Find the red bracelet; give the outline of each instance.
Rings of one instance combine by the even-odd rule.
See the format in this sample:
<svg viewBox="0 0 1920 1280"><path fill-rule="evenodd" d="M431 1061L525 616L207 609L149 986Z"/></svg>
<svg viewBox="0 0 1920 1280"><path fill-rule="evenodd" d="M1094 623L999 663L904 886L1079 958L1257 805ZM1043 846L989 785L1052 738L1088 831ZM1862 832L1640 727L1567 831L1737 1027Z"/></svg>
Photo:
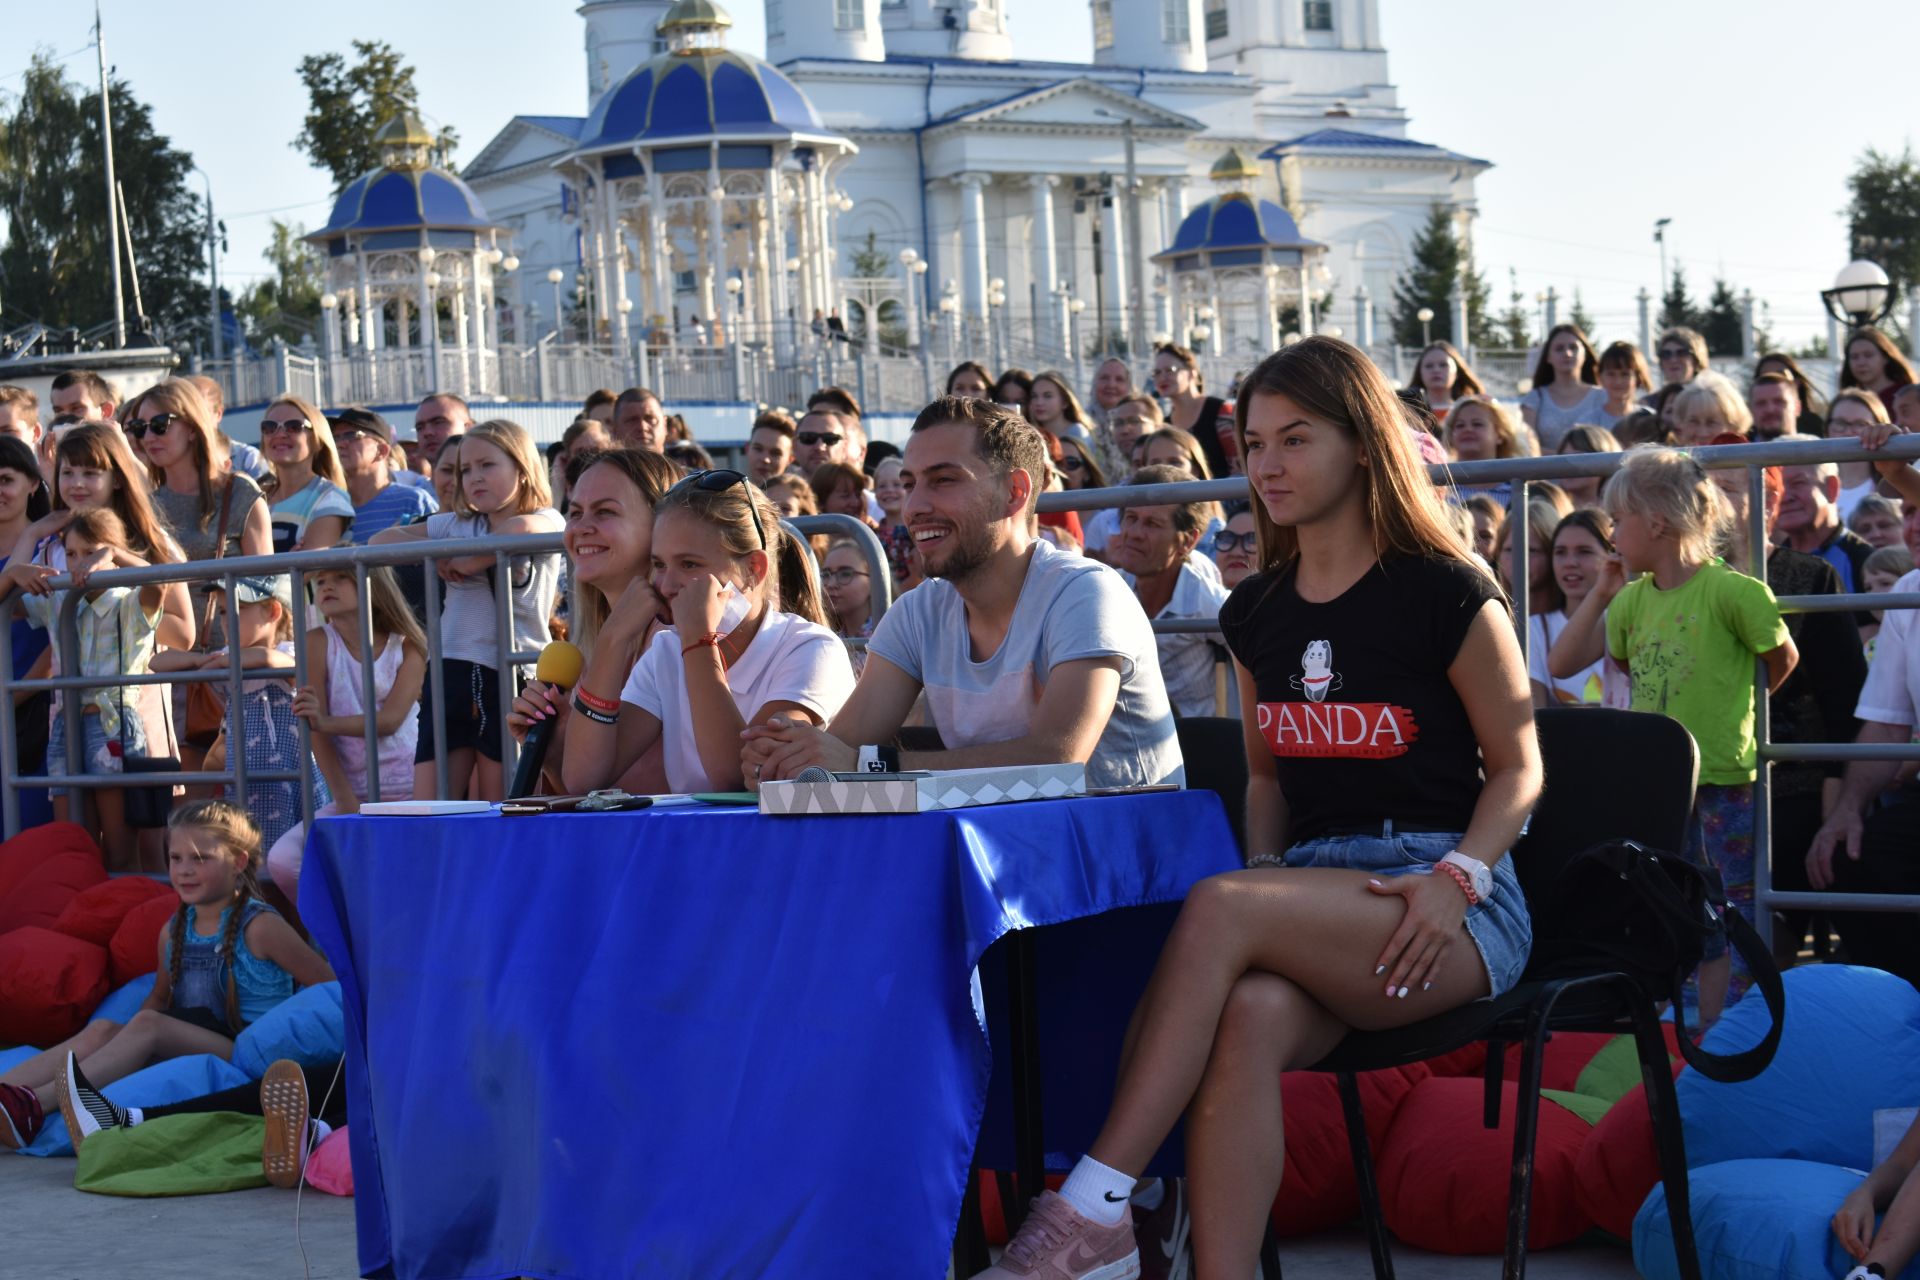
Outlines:
<svg viewBox="0 0 1920 1280"><path fill-rule="evenodd" d="M1455 880L1467 898L1470 905L1479 905L1480 899L1473 888L1466 872L1451 863L1442 862L1435 865L1438 869L1447 873Z"/></svg>
<svg viewBox="0 0 1920 1280"><path fill-rule="evenodd" d="M617 701L600 698L582 687L577 687L574 691L576 697L587 706L608 714L617 714L620 708Z"/></svg>
<svg viewBox="0 0 1920 1280"><path fill-rule="evenodd" d="M726 638L724 633L713 632L701 636L683 647L683 656L700 647L712 647L719 648Z"/></svg>

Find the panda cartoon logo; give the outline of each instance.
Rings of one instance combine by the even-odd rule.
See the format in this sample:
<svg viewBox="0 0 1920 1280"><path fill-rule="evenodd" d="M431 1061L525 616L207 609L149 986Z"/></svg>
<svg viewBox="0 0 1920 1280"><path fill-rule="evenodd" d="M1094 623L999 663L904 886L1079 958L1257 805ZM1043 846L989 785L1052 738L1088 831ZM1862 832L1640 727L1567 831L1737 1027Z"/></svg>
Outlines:
<svg viewBox="0 0 1920 1280"><path fill-rule="evenodd" d="M1302 657L1303 675L1291 678L1290 685L1303 691L1312 702L1319 703L1325 700L1328 693L1341 687L1341 677L1332 667L1332 649L1330 641L1316 640L1308 643Z"/></svg>

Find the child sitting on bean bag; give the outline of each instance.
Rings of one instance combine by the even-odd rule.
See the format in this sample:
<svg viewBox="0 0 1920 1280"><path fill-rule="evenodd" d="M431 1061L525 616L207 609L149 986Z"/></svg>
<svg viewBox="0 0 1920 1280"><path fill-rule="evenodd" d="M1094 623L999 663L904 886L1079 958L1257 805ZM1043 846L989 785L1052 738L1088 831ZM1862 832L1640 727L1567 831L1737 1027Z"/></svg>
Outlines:
<svg viewBox="0 0 1920 1280"><path fill-rule="evenodd" d="M1892 1153L1844 1200L1832 1220L1833 1231L1843 1249L1860 1263L1844 1280L1879 1280L1900 1275L1920 1249L1920 1175L1920 1118L1916 1120ZM1884 1210L1885 1216L1875 1231L1876 1216Z"/></svg>

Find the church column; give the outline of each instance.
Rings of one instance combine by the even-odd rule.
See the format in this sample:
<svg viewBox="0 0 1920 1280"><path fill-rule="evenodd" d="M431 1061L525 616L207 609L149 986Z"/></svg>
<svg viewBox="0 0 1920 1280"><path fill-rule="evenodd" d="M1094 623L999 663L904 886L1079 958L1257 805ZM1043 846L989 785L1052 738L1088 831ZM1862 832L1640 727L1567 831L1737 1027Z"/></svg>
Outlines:
<svg viewBox="0 0 1920 1280"><path fill-rule="evenodd" d="M824 311L817 289L811 208L811 172L803 168L796 176L794 198L789 205L794 225L795 248L792 256L797 260L796 285L799 293L796 338L806 342L815 310Z"/></svg>
<svg viewBox="0 0 1920 1280"><path fill-rule="evenodd" d="M1308 256L1303 252L1301 264L1298 268L1298 280L1300 292L1300 332L1303 337L1312 336L1315 331L1311 290L1311 264Z"/></svg>
<svg viewBox="0 0 1920 1280"><path fill-rule="evenodd" d="M1261 293L1263 310L1262 321L1256 332L1268 353L1277 350L1280 344L1280 335L1278 323L1278 302L1276 294L1276 279L1280 269L1277 264L1263 264Z"/></svg>
<svg viewBox="0 0 1920 1280"><path fill-rule="evenodd" d="M488 279L490 272L487 249L477 248L472 252L473 276L472 288L473 308L471 323L475 390L482 391L487 388L486 366L487 344Z"/></svg>
<svg viewBox="0 0 1920 1280"><path fill-rule="evenodd" d="M589 341L597 342L604 327L611 322L608 262L611 245L611 184L602 176L596 184L594 207L590 217L591 235L589 242L593 258L593 265L590 275L593 287L593 304L591 312L596 321Z"/></svg>
<svg viewBox="0 0 1920 1280"><path fill-rule="evenodd" d="M987 285L988 277L983 188L989 179L988 175L979 173L964 173L958 179L962 204L962 259L964 275L962 290L964 314L984 326L987 316Z"/></svg>
<svg viewBox="0 0 1920 1280"><path fill-rule="evenodd" d="M705 301L706 317L710 327L726 301L725 285L728 269L724 224L725 194L717 161L717 143L710 155L708 199L709 270Z"/></svg>
<svg viewBox="0 0 1920 1280"><path fill-rule="evenodd" d="M378 326L372 322L372 301L366 251L362 248L356 255L357 279L357 310L360 318L359 331L359 344L364 352L370 357L375 347L374 331Z"/></svg>
<svg viewBox="0 0 1920 1280"><path fill-rule="evenodd" d="M825 165L821 162L812 170L813 188L811 211L816 222L815 239L819 293L827 310L837 310L840 302L837 289L837 264L835 260L833 227L834 213L828 206Z"/></svg>
<svg viewBox="0 0 1920 1280"><path fill-rule="evenodd" d="M472 388L470 371L467 314L467 281L461 279L458 274L453 273L452 321L458 358L459 381L462 396L470 395ZM456 258L456 270L461 265Z"/></svg>
<svg viewBox="0 0 1920 1280"><path fill-rule="evenodd" d="M786 266L789 253L785 222L787 211L784 199L783 177L777 164L768 170L766 177L768 196L768 220L771 245L767 267L772 297L772 322L774 327L776 355L783 364L791 359L793 348L793 331Z"/></svg>
<svg viewBox="0 0 1920 1280"><path fill-rule="evenodd" d="M614 305L618 345L622 361L630 354L631 332L629 324L629 308L623 305L628 301L626 228L617 220L613 225L613 259L615 288Z"/></svg>
<svg viewBox="0 0 1920 1280"><path fill-rule="evenodd" d="M1059 325L1058 304L1053 294L1058 278L1052 190L1058 179L1052 174L1035 174L1028 181L1032 194L1034 294L1036 303L1034 319L1037 342L1048 346L1058 345L1063 331Z"/></svg>

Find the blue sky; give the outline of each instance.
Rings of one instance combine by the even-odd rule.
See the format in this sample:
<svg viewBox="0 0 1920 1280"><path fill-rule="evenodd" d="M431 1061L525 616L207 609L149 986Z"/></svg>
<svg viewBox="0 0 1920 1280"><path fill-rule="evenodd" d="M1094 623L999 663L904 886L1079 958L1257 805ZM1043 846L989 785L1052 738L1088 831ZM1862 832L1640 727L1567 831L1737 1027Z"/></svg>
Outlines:
<svg viewBox="0 0 1920 1280"><path fill-rule="evenodd" d="M1845 174L1866 146L1897 150L1915 134L1920 5L1909 0L1849 0L1821 7L1785 0L1618 0L1576 7L1561 0L1381 0L1383 34L1412 135L1496 162L1480 181L1477 259L1503 301L1511 267L1528 299L1551 284L1567 297L1579 288L1602 338L1633 337L1635 291L1659 284L1652 220L1670 216L1669 253L1686 267L1699 296L1720 272L1771 305L1775 333L1797 341L1823 329L1817 293L1845 261ZM371 37L391 42L415 63L425 114L460 131L460 158L473 155L513 113L584 113L583 26L566 0L335 0L323 9L273 10L239 0L183 0L161 5L104 0L109 59L156 113L157 124L205 168L230 236L222 277L239 285L261 274L270 216L324 222L328 182L290 147L306 105L295 70L300 57ZM0 93L17 90L31 48L47 47L77 78L94 76L90 8L68 1L30 6L20 2L9 11ZM1091 55L1087 6L1079 0L1006 0L1017 53L1070 60ZM759 3L734 3L734 46L758 52L764 40Z"/></svg>

